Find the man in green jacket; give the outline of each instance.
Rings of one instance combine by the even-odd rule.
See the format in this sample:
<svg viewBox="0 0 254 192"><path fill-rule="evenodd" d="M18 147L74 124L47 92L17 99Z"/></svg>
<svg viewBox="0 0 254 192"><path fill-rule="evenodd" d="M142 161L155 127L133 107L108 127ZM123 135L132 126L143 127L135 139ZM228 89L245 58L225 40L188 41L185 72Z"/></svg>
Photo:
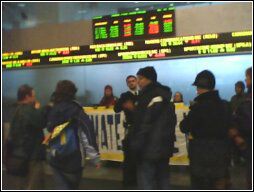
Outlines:
<svg viewBox="0 0 254 192"><path fill-rule="evenodd" d="M43 161L45 158L45 150L42 143L44 137L43 133L43 129L45 126L45 122L43 112L40 108L40 104L36 101L35 92L31 86L27 85L22 85L18 90L17 96L18 104L11 122L10 132L8 140L8 147L9 157L6 163L8 173L13 176L12 179L14 179L12 187L19 189L30 189L28 190L43 189Z"/></svg>

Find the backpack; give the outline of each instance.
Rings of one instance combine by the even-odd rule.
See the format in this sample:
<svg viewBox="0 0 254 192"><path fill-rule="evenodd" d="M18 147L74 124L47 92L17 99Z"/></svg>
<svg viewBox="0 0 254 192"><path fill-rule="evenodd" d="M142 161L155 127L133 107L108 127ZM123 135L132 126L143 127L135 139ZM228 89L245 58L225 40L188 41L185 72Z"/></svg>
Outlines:
<svg viewBox="0 0 254 192"><path fill-rule="evenodd" d="M53 131L48 135L44 138L43 144L47 145L50 151L50 154L52 158L62 159L70 155L79 150L79 141L78 139L75 120L71 120L66 122L65 122L54 127Z"/></svg>

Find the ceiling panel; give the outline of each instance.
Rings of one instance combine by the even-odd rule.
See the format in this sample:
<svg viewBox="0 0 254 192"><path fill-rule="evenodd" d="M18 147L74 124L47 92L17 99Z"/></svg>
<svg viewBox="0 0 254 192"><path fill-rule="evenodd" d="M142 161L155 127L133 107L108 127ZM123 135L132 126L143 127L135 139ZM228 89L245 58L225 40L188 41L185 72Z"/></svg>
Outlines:
<svg viewBox="0 0 254 192"><path fill-rule="evenodd" d="M23 2L2 2L2 26L4 30L16 29L29 28L34 27L41 24L49 24L69 22L81 20L87 20L91 19L95 16L112 14L125 11L142 10L149 10L163 7L167 7L171 5L175 6L177 10L178 8L188 8L194 6L201 6L215 4L214 2L210 3L204 2Z"/></svg>

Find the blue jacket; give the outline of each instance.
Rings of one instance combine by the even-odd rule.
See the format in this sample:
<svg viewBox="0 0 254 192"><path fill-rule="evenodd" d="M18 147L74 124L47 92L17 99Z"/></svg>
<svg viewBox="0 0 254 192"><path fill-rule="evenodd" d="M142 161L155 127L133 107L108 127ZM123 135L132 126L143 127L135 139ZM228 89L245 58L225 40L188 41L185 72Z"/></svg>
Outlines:
<svg viewBox="0 0 254 192"><path fill-rule="evenodd" d="M54 127L64 123L64 122L74 120L71 127L75 130L77 138L80 144L79 146L79 150L76 152L63 159L50 158L50 164L54 167L66 172L74 172L79 171L83 166L83 161L86 155L96 162L97 162L99 158L98 147L96 142L96 138L93 124L86 113L84 111L81 105L74 101L69 102L62 102L54 105L50 112L48 116L47 128L49 132L53 131Z"/></svg>

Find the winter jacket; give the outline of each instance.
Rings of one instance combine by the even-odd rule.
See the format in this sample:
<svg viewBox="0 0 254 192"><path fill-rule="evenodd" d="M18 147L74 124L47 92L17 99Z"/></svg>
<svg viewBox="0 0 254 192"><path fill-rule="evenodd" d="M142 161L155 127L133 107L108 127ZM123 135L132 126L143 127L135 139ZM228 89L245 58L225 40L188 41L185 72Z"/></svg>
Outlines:
<svg viewBox="0 0 254 192"><path fill-rule="evenodd" d="M194 175L203 177L216 178L224 177L227 175L227 171L229 163L229 142L228 131L230 127L231 119L231 112L229 103L221 99L219 95L218 91L211 91L200 95L195 98L194 103L190 108L190 112L189 113L180 124L180 128L182 132L190 134L189 139L190 137L189 153L191 173Z"/></svg>
<svg viewBox="0 0 254 192"><path fill-rule="evenodd" d="M142 90L139 96L137 107L135 114L135 123L134 138L132 144L131 144L133 152L136 154L137 160L156 160L168 158L172 156L174 144L174 139L176 120L175 109L173 103L170 102L172 94L170 88L162 85L159 83L151 83Z"/></svg>
<svg viewBox="0 0 254 192"><path fill-rule="evenodd" d="M98 162L99 160L98 146L97 146L95 133L93 125L87 114L84 112L82 107L78 103L74 101L68 102L62 102L54 105L49 114L48 119L47 128L49 132L52 132L55 127L64 123L64 122L71 121L72 123L71 129L72 127L75 131L76 137L78 141L79 145L77 147L77 151L63 159L59 159L51 156L50 161L51 166L52 166L65 172L77 172L81 170L83 166L84 159L88 156L92 159L94 163Z"/></svg>

